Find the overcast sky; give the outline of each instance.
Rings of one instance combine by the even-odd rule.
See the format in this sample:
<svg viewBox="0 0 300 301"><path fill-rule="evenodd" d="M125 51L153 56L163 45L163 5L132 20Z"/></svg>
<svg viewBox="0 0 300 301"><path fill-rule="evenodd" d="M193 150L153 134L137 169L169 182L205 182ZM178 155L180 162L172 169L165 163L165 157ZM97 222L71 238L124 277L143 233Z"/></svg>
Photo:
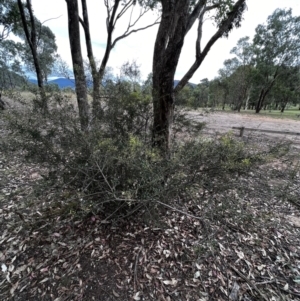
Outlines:
<svg viewBox="0 0 300 301"><path fill-rule="evenodd" d="M245 36L253 37L257 25L266 22L268 16L272 14L276 8L293 8L293 15L300 15L300 0L247 0L247 10L245 13L241 28L233 30L228 37L217 41L190 82L197 83L202 79L207 78L212 79L216 76L219 69L222 68L223 62L230 57L230 51L236 44L239 39ZM108 65L114 68L115 73L119 72L119 69L123 62L134 60L141 66L142 76L144 79L151 72L154 43L158 26L134 34L118 43L113 51L109 60ZM68 23L66 5L65 0L32 0L33 9L38 19L43 22L52 18L58 18L45 22L45 25L49 26L56 36L56 40L58 47L58 52L62 57L66 61L71 65L71 59L68 35ZM101 60L104 53L106 42L106 11L102 0L87 0L94 51L95 57ZM194 60L195 54L195 46L196 28L192 28L185 40L184 47L176 73L176 79L180 79L188 69ZM216 30L213 26L211 20L207 19L205 23L203 34L202 48ZM114 33L114 37L118 36L126 27L128 19L124 19L118 24ZM149 24L158 16L151 12L143 19L141 25ZM81 39L84 58L86 56L84 41L84 34Z"/></svg>

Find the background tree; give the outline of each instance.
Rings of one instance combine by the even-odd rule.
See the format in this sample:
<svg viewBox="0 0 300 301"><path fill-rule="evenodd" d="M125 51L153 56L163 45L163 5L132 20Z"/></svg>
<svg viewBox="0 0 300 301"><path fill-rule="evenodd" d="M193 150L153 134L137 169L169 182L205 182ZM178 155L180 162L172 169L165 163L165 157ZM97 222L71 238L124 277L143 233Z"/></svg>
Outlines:
<svg viewBox="0 0 300 301"><path fill-rule="evenodd" d="M35 100L41 109L45 112L48 110L47 105L47 100L44 88L42 71L38 55L38 51L37 49L38 45L38 41L36 23L36 19L33 13L31 2L31 0L26 0L26 7L21 0L17 0L18 2L19 11L22 22L23 29L26 37L26 40L30 48L37 77L38 85L41 97L41 101ZM25 12L25 8L29 15L29 22L25 13Z"/></svg>
<svg viewBox="0 0 300 301"><path fill-rule="evenodd" d="M235 58L237 59L237 67L233 75L232 75L235 79L232 80L236 82L236 86L232 86L231 94L234 90L236 95L235 104L235 109L239 112L243 104L246 110L247 109L250 96L252 75L253 65L253 56L254 56L252 43L251 45L250 41L250 37L246 37L239 39L236 46L231 50L231 54L235 54Z"/></svg>
<svg viewBox="0 0 300 301"><path fill-rule="evenodd" d="M151 27L159 23L158 20L143 27L135 27L142 17L153 8L154 4L150 1L138 0L140 1L132 0L117 0L113 1L109 0L104 0L107 13L106 25L107 31L107 39L105 52L98 70L92 47L87 4L85 0L81 0L82 5L83 19L79 18L79 20L83 28L85 33L86 47L91 68L91 72L93 79L93 108L96 112L100 110L101 112L100 103L100 85L102 82L107 64L112 50L119 41L137 32ZM122 34L115 38L113 38L113 32L115 31L118 21L126 15L130 10L128 25ZM140 13L134 18L133 10L138 4L140 7Z"/></svg>
<svg viewBox="0 0 300 301"><path fill-rule="evenodd" d="M200 80L200 85L198 85L198 87L200 91L200 96L201 102L203 107L208 107L209 103L210 86L210 82L207 78L203 78L205 79Z"/></svg>
<svg viewBox="0 0 300 301"><path fill-rule="evenodd" d="M287 10L277 9L271 16L269 16L266 25L259 25L256 29L256 33L253 42L255 57L255 64L257 77L256 82L258 86L259 93L256 105L256 113L259 113L263 106L266 97L271 90L277 79L284 70L283 66L290 67L299 65L300 43L300 38L299 34L300 30L300 17L293 17L291 9Z"/></svg>
<svg viewBox="0 0 300 301"><path fill-rule="evenodd" d="M74 78L74 74L71 67L69 65L60 55L57 55L52 69L53 73L59 76L69 79ZM87 70L89 70L89 65L87 68L86 66L86 73L90 72L88 71ZM87 65L87 63L84 64Z"/></svg>
<svg viewBox="0 0 300 301"><path fill-rule="evenodd" d="M38 29L37 32L37 42L36 49L41 71L42 75L43 82L48 83L48 77L52 72L55 62L57 58L57 46L55 40L55 36L48 26L43 26L37 19L36 24ZM24 62L26 67L27 71L35 72L35 67L33 57L28 44L21 44L22 48L20 47L23 64Z"/></svg>
<svg viewBox="0 0 300 301"><path fill-rule="evenodd" d="M6 39L0 43L0 92L7 89L12 89L24 84L25 81L20 58L18 48L18 44L11 40Z"/></svg>
<svg viewBox="0 0 300 301"><path fill-rule="evenodd" d="M276 104L276 110L279 106L281 113L283 113L288 103L292 104L297 105L300 95L300 78L299 67L292 67L288 68L283 66L281 73L274 85L273 89L270 93L270 98L272 98Z"/></svg>
<svg viewBox="0 0 300 301"><path fill-rule="evenodd" d="M176 100L176 104L179 106L186 106L196 108L196 102L193 93L193 89L190 85L186 85L178 94Z"/></svg>
<svg viewBox="0 0 300 301"><path fill-rule="evenodd" d="M231 85L230 78L232 74L233 74L237 67L238 63L237 59L229 59L224 61L224 67L218 71L219 75L218 79L220 88L223 92L222 94L221 92L222 106L223 111L225 109L225 105L230 103L229 99L230 99L231 89L230 91Z"/></svg>
<svg viewBox="0 0 300 301"><path fill-rule="evenodd" d="M120 71L121 75L121 79L122 78L129 80L132 84L133 91L136 91L136 86L138 86L140 79L141 76L140 67L135 60L131 62L128 61L122 64Z"/></svg>
<svg viewBox="0 0 300 301"><path fill-rule="evenodd" d="M43 81L47 81L47 78L51 71L56 57L57 46L55 42L55 36L49 27L44 26L33 14L31 4L31 2L22 3L20 7L20 1L10 0L4 0L0 5L0 24L2 27L2 33L0 37L2 41L7 38L11 34L18 36L21 40L27 43L18 42L20 43L14 43L18 51L18 56L22 61L26 68L30 71L36 72L35 65L32 53L31 46L35 46L39 63L42 70ZM26 30L30 36L30 43L27 42ZM24 29L24 22L25 20L26 29ZM35 40L32 44L33 37ZM20 11L21 8L22 14Z"/></svg>
<svg viewBox="0 0 300 301"><path fill-rule="evenodd" d="M15 31L22 27L18 6L16 1L14 0L1 0L0 7L0 23L1 27L0 38L0 43L8 37L10 33Z"/></svg>
<svg viewBox="0 0 300 301"><path fill-rule="evenodd" d="M1 29L0 36L0 107L2 110L6 108L6 104L1 97L4 91L11 90L17 87L24 85L26 81L24 75L22 68L22 64L20 55L20 43L18 43L13 40L9 39L9 35L16 31L21 29L22 27L18 6L16 1L10 0L3 0L0 4L0 25Z"/></svg>
<svg viewBox="0 0 300 301"><path fill-rule="evenodd" d="M220 85L218 80L216 79L214 79L210 81L209 88L209 93L208 97L209 101L208 102L208 106L212 108L213 109L219 106L220 100L222 94L220 90Z"/></svg>
<svg viewBox="0 0 300 301"><path fill-rule="evenodd" d="M223 90L222 96L223 102L222 107L224 110L226 102L230 102L231 108L240 112L243 105L245 109L248 107L252 82L253 62L253 52L252 45L249 40L249 37L244 37L238 41L236 46L232 49L230 53L235 55L232 59L225 60L223 68L219 70L219 75L218 79L220 88Z"/></svg>

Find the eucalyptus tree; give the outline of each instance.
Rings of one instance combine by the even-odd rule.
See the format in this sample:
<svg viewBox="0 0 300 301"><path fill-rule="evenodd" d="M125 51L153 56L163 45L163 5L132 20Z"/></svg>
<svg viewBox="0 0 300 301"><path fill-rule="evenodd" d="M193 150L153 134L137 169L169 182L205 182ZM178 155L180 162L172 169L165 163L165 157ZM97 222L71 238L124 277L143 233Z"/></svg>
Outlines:
<svg viewBox="0 0 300 301"><path fill-rule="evenodd" d="M54 35L50 29L42 24L36 17L33 12L31 0L21 1L23 0L2 0L0 3L0 25L1 31L0 33L1 49L7 48L8 51L7 56L8 60L3 58L6 56L2 56L2 68L5 63L7 69L20 74L20 61L31 71L36 73L41 99L35 99L35 103L43 112L47 112L47 99L44 88L44 81L46 81L54 62L57 48ZM23 41L19 42L15 42L13 39L6 43L10 35L18 36ZM14 57L11 61L10 56L15 51ZM6 62L10 60L11 68L7 65ZM16 50L12 50L14 46Z"/></svg>
<svg viewBox="0 0 300 301"><path fill-rule="evenodd" d="M92 46L89 21L88 10L86 0L81 0L83 18L78 18L83 28L85 34L85 38L88 57L90 63L92 78L93 76L93 108L96 112L100 110L101 112L100 103L100 86L104 77L105 71L111 52L119 41L126 38L132 34L149 28L159 23L159 16L157 19L145 26L138 27L137 25L142 18L150 11L152 10L155 5L154 1L144 0L104 0L104 3L107 15L106 22L106 46L104 54L99 67L97 65ZM121 18L125 20L128 15L128 22L123 31L120 35L114 37L113 34ZM140 11L136 16L134 12L135 7Z"/></svg>
<svg viewBox="0 0 300 301"><path fill-rule="evenodd" d="M278 78L274 85L273 89L270 93L272 97L282 113L283 113L288 103L294 104L295 105L299 104L300 94L300 71L298 66L294 67L287 67L283 66L282 69L281 74Z"/></svg>
<svg viewBox="0 0 300 301"><path fill-rule="evenodd" d="M57 53L57 46L55 40L56 39L54 34L49 27L43 25L36 19L37 31L37 54L40 66L43 83L48 81L48 77L52 72L55 62L58 56ZM32 54L29 47L28 43L24 43L20 53L23 61L25 64L27 70L32 72L36 71L34 62Z"/></svg>
<svg viewBox="0 0 300 301"><path fill-rule="evenodd" d="M16 86L20 86L24 84L25 80L23 70L22 72L22 67L20 54L21 50L21 43L19 43L14 40L10 39L10 35L11 35L22 27L21 21L17 4L16 0L2 0L0 3L0 29L1 27L0 35L0 106L3 110L6 107L4 102L1 98L1 96L4 90L14 89Z"/></svg>
<svg viewBox="0 0 300 301"><path fill-rule="evenodd" d="M236 110L240 111L242 104L247 110L249 101L252 82L252 76L254 61L253 62L254 56L253 46L249 37L244 37L239 39L236 46L232 49L230 53L235 55L235 57L237 60L237 67L233 75L235 78L236 85L235 86L237 101Z"/></svg>
<svg viewBox="0 0 300 301"><path fill-rule="evenodd" d="M239 0L235 2L232 0L208 1L210 0L180 0L176 1L170 0L161 0L161 19L154 47L153 66L153 103L154 111L153 134L153 145L158 147L164 152L169 153L174 108L175 94L179 92L186 84L200 66L208 53L217 40L228 35L231 30L241 24L242 16L246 6L246 0ZM192 27L198 21L195 49L196 53L194 62L175 88L173 85L175 73L183 46L185 37ZM204 21L209 14L217 26L216 32L211 37L205 46L201 48L203 25Z"/></svg>
<svg viewBox="0 0 300 301"><path fill-rule="evenodd" d="M256 113L259 113L263 106L266 97L273 87L276 81L285 71L285 67L291 67L299 65L300 51L300 16L294 17L291 9L276 9L273 14L268 17L267 24L259 25L256 29L256 33L253 42L255 57L256 79L259 90L258 99L256 103Z"/></svg>
<svg viewBox="0 0 300 301"><path fill-rule="evenodd" d="M66 0L68 16L68 22L69 38L71 53L73 68L74 75L75 79L75 84L77 99L81 128L84 132L88 129L89 123L89 108L87 94L87 86L85 74L84 69L84 63L82 55L81 46L80 32L79 19L79 15L78 0Z"/></svg>
<svg viewBox="0 0 300 301"><path fill-rule="evenodd" d="M225 90L222 84L222 83L218 77L215 77L210 83L210 104L214 107L220 107L221 105L222 110L225 110L225 105L226 101L224 101L225 99Z"/></svg>
<svg viewBox="0 0 300 301"><path fill-rule="evenodd" d="M41 60L39 56L39 43L43 40L39 34L39 33L43 31L40 24L34 15L31 0L26 0L26 4L21 0L17 0L18 7L19 11L19 16L21 20L22 24L22 28L26 41L31 53L32 59L32 63L34 67L36 73L38 85L41 97L41 100L35 99L35 101L39 108L45 113L47 112L48 108L47 99L44 87L44 78L42 65ZM49 28L47 33L51 32ZM44 65L47 65L46 61ZM52 39L53 43L53 41L53 34ZM15 32L18 33L18 31Z"/></svg>
<svg viewBox="0 0 300 301"><path fill-rule="evenodd" d="M132 85L133 89L133 91L136 91L136 85L137 87L141 77L141 74L140 67L134 59L132 62L127 61L123 63L120 69L120 74L122 79L123 78L130 81Z"/></svg>
<svg viewBox="0 0 300 301"><path fill-rule="evenodd" d="M1 0L0 5L0 24L1 28L0 35L0 42L1 42L7 38L14 31L22 26L18 8L17 3L15 0Z"/></svg>
<svg viewBox="0 0 300 301"><path fill-rule="evenodd" d="M13 40L5 39L0 44L0 94L4 90L13 89L17 86L23 85L25 81L23 72L22 67L21 59L19 55L19 49L20 45Z"/></svg>
<svg viewBox="0 0 300 301"><path fill-rule="evenodd" d="M223 66L218 72L219 73L218 80L220 89L223 91L222 96L222 108L224 111L226 103L227 104L231 104L232 105L234 103L232 95L232 76L237 68L238 68L239 62L237 58L232 58L224 61Z"/></svg>

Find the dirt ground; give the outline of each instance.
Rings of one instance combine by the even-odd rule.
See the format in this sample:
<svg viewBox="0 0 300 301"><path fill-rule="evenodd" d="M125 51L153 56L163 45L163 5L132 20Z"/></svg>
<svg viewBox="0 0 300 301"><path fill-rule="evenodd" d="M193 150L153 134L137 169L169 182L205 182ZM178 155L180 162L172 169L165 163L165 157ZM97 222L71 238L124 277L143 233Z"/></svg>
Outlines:
<svg viewBox="0 0 300 301"><path fill-rule="evenodd" d="M291 132L298 133L298 135L274 134L270 133L258 132L249 131L245 130L244 134L246 137L254 134L259 135L263 137L265 135L269 137L287 139L300 147L300 121L288 119L281 119L252 114L245 114L222 112L214 112L206 114L199 111L190 111L189 114L192 118L198 121L202 121L206 123L206 129L203 131L210 134L220 133L224 133L232 130L232 127L242 127L254 129L279 131L286 132ZM239 130L233 130L238 136Z"/></svg>
<svg viewBox="0 0 300 301"><path fill-rule="evenodd" d="M194 197L177 198L163 211L157 211L157 216L152 222L141 215L118 221L109 221L99 212L86 211L81 193L55 185L47 187L44 179L45 167L24 160L24 152L18 148L1 151L2 142L10 137L4 119L0 120L0 301L133 301L208 301L213 300L224 301L253 300L292 301L300 300L300 175L289 171L297 169L300 165L291 166L294 156L287 155L264 164L257 165L249 174L234 175L223 184L216 181L212 183L217 189L212 190L202 186ZM206 133L213 135L230 131L233 126L300 132L300 122L296 121L218 112L205 115L195 111L190 113L191 117L207 123ZM260 135L261 139L249 139L251 145L273 143L263 137L264 133L245 132L245 135ZM300 137L281 135L285 138L299 141ZM299 161L298 151L294 158Z"/></svg>

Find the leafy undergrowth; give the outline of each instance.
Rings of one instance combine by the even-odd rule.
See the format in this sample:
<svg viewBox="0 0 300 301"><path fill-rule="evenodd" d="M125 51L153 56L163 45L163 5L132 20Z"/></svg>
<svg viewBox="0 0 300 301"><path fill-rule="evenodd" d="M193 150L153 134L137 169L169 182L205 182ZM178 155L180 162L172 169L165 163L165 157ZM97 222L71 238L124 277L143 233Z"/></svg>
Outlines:
<svg viewBox="0 0 300 301"><path fill-rule="evenodd" d="M267 300L300 300L300 247L299 174L293 166L299 164L299 158L290 154L262 166L249 176L236 178L236 189L220 194L204 190L199 192L198 197L184 202L177 200L167 208L160 210L154 220L146 214L131 219L108 222L100 215L88 213L79 193L67 191L59 187L43 190L43 176L48 172L41 166L25 163L21 160L22 152L15 151L8 154L0 154L0 300L104 300Z"/></svg>

